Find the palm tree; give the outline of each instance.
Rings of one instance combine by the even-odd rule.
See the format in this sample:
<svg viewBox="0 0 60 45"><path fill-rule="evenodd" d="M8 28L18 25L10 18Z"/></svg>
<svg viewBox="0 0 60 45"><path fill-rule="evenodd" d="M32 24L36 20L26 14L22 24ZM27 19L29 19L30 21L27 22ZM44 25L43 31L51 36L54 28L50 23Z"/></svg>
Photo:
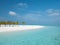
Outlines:
<svg viewBox="0 0 60 45"><path fill-rule="evenodd" d="M24 25L27 23L23 22L21 23Z"/></svg>

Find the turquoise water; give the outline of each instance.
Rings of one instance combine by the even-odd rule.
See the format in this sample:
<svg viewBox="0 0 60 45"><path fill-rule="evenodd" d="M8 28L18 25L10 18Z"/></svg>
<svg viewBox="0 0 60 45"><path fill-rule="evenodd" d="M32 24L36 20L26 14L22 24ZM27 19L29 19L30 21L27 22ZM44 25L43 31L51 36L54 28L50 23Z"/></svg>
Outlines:
<svg viewBox="0 0 60 45"><path fill-rule="evenodd" d="M56 26L45 26L47 27L40 29L30 30L26 31L28 30L24 31L20 31L10 32L0 32L0 45L60 45L60 27Z"/></svg>

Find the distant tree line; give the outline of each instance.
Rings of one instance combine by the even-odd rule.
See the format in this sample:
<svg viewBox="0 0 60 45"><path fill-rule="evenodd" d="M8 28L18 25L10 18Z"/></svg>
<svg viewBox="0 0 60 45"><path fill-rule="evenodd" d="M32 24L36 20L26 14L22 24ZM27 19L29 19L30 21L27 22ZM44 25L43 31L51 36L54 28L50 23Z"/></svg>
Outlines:
<svg viewBox="0 0 60 45"><path fill-rule="evenodd" d="M5 25L12 25L10 24L16 25L20 24L20 22L16 22L6 21L0 21L0 25L4 24ZM21 22L22 25L23 23L23 25L27 23L23 22Z"/></svg>
<svg viewBox="0 0 60 45"><path fill-rule="evenodd" d="M1 23L0 21L0 26L2 24L7 25L7 24L11 25L12 24L16 24L16 25L20 23L16 22L11 22L9 21L5 22L7 21L2 21Z"/></svg>

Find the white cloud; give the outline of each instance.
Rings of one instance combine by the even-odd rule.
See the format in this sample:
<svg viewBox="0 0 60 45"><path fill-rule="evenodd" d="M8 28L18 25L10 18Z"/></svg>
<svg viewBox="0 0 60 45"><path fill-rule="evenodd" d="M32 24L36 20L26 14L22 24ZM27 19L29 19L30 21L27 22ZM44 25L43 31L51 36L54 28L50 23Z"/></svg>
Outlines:
<svg viewBox="0 0 60 45"><path fill-rule="evenodd" d="M37 19L35 18L34 14L26 14L24 17L25 19L32 20L32 21Z"/></svg>
<svg viewBox="0 0 60 45"><path fill-rule="evenodd" d="M28 4L26 3L18 3L18 6L21 8L28 8Z"/></svg>
<svg viewBox="0 0 60 45"><path fill-rule="evenodd" d="M49 16L56 16L60 15L60 10L49 9L45 11L47 12Z"/></svg>
<svg viewBox="0 0 60 45"><path fill-rule="evenodd" d="M28 5L26 3L19 3L20 6Z"/></svg>
<svg viewBox="0 0 60 45"><path fill-rule="evenodd" d="M24 21L25 20L34 21L38 21L40 17L40 15L33 13L29 13L23 16Z"/></svg>
<svg viewBox="0 0 60 45"><path fill-rule="evenodd" d="M60 15L60 13L55 13L57 12L50 14L50 16L56 16Z"/></svg>
<svg viewBox="0 0 60 45"><path fill-rule="evenodd" d="M46 12L51 13L53 12L53 9L50 9L46 10Z"/></svg>
<svg viewBox="0 0 60 45"><path fill-rule="evenodd" d="M13 11L9 11L9 15L15 16L16 14L17 13Z"/></svg>

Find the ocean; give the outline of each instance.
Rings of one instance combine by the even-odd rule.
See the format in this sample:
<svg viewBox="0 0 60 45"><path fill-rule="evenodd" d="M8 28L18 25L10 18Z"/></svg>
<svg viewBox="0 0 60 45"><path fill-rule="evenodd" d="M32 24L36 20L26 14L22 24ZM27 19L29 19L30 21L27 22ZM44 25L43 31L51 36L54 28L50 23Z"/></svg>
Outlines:
<svg viewBox="0 0 60 45"><path fill-rule="evenodd" d="M39 29L27 30L23 31L19 31L5 32L0 32L0 45L60 45L60 27L58 26L45 26L44 28Z"/></svg>

